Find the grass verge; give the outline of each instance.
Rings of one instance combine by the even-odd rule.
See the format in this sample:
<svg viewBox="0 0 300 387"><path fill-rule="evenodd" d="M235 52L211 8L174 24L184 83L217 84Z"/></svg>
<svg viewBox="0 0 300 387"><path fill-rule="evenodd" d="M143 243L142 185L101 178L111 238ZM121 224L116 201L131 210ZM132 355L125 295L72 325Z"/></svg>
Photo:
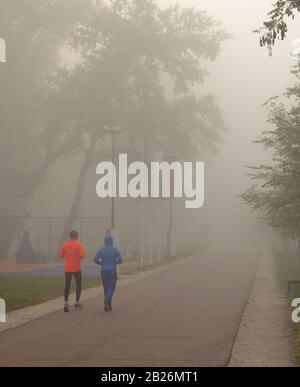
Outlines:
<svg viewBox="0 0 300 387"><path fill-rule="evenodd" d="M63 296L64 286L64 278L55 278L44 276L24 276L0 275L0 297L5 300L7 308L7 312L11 312L20 309L35 305ZM83 278L82 289L86 289L99 286L99 279L95 278ZM75 288L74 278L72 284L72 292Z"/></svg>
<svg viewBox="0 0 300 387"><path fill-rule="evenodd" d="M296 273L300 275L300 266L296 259L292 257L291 253L287 251L281 250L283 251L275 252L276 256L276 260L277 270L279 281L282 288L287 289L288 283L288 279L289 273ZM297 361L300 367L300 323L293 325L295 332L295 356ZM300 298L300 286L293 286L291 292L288 296L288 300L290 307L292 304L292 300L297 299L295 298Z"/></svg>

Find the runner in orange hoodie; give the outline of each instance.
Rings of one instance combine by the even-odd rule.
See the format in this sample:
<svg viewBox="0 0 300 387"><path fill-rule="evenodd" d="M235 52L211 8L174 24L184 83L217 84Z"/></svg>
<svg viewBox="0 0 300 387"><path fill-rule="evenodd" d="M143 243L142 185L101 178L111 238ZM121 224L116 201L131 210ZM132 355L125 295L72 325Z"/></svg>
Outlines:
<svg viewBox="0 0 300 387"><path fill-rule="evenodd" d="M64 294L65 298L64 312L69 312L69 295L72 278L74 275L76 283L76 301L75 308L81 309L82 307L80 303L81 291L81 280L82 276L81 271L81 260L85 258L86 255L84 246L78 241L78 231L71 231L69 235L71 239L63 245L60 252L60 257L65 259L65 290Z"/></svg>

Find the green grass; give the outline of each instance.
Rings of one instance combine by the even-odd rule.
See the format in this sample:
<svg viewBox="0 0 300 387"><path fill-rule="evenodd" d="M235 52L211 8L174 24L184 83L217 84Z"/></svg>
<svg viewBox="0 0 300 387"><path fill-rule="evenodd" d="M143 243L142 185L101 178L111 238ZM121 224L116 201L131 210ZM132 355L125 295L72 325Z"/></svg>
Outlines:
<svg viewBox="0 0 300 387"><path fill-rule="evenodd" d="M300 277L300 266L295 259L294 260L291 256L287 251L281 250L283 251L275 252L276 256L276 260L277 270L279 281L282 288L287 289L288 277L289 273L298 273ZM296 346L295 355L297 361L300 367L300 323L293 325L295 332L295 342ZM296 298L300 298L300 286L294 285L291 290L291 294L289 294L288 298L288 302L291 307L292 301ZM291 312L292 314L292 307Z"/></svg>
<svg viewBox="0 0 300 387"><path fill-rule="evenodd" d="M0 275L0 297L5 300L7 308L7 312L13 311L45 302L58 297L63 296L64 288L64 278L55 278L43 276L22 276ZM84 289L92 288L99 286L99 279L95 278L83 278L82 287ZM73 278L72 285L72 292L75 288L75 282Z"/></svg>
<svg viewBox="0 0 300 387"><path fill-rule="evenodd" d="M300 366L300 323L296 324L297 323L293 323L293 327L295 332L295 356L299 366ZM294 290L292 292L289 296L289 303L290 307L292 305L292 301L296 298L300 298L300 286L294 286ZM293 309L291 307L291 314ZM298 292L297 290L298 288Z"/></svg>
<svg viewBox="0 0 300 387"><path fill-rule="evenodd" d="M296 359L300 367L300 324L296 324L295 326L296 336Z"/></svg>

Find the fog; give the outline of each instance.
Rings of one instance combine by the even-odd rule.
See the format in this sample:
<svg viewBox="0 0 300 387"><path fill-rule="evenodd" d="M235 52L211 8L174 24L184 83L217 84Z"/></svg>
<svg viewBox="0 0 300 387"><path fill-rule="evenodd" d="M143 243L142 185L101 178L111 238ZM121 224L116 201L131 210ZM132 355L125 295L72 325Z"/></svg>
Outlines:
<svg viewBox="0 0 300 387"><path fill-rule="evenodd" d="M251 213L249 209L241 206L241 201L236 198L252 184L245 166L271 162L271 155L259 145L252 143L266 131L272 128L267 122L267 112L263 104L273 96L278 96L284 93L286 88L293 85L295 78L290 72L293 64L290 53L293 40L298 38L300 33L299 17L289 25L289 32L286 40L277 44L270 58L267 48L260 48L258 42L258 35L252 32L261 26L274 1L265 0L230 0L225 2L216 0L206 1L192 1L186 0L183 5L204 9L212 16L219 21L224 29L233 35L231 39L225 43L222 51L216 62L209 66L210 76L205 83L206 88L215 93L224 116L227 132L216 156L210 159L208 163L209 172L207 177L209 188L206 195L208 216L217 240L225 233L227 239L229 229L234 228L230 234L235 240L237 229L247 228L258 215ZM160 0L163 7L177 2ZM263 228L265 235L267 240L267 230Z"/></svg>
<svg viewBox="0 0 300 387"><path fill-rule="evenodd" d="M251 229L256 228L255 217L248 208L242 206L238 196L252 185L245 166L258 164L270 161L271 155L254 142L268 127L266 110L262 105L271 97L282 94L294 79L290 72L292 63L290 52L292 41L300 36L298 19L291 23L287 39L276 44L271 58L266 48L259 48L258 35L252 32L261 25L272 5L272 0L206 0L192 0L176 1L160 0L159 4L164 9L177 3L181 6L204 10L220 24L220 28L232 35L221 44L221 49L215 61L200 60L209 73L204 82L194 86L194 93L199 96L210 93L216 97L216 102L222 113L226 131L221 133L222 140L216 143L216 151L210 151L205 146L198 151L197 160L205 162L205 206L199 210L189 210L184 208L183 201L177 200L172 203L173 209L172 217L174 237L174 245L176 239L176 253L185 255L196 251L209 243L235 238L237 230L247 235ZM69 213L83 160L80 150L76 149L73 153L64 155L53 162L46 171L37 187L22 205L21 215L31 216L26 220L32 233L33 245L44 255L48 255L47 259L56 260L55 254L65 220ZM129 251L137 258L141 256L151 262L163 254L159 249L166 250L170 216L170 202L156 201L136 201L129 199L115 199L115 220L120 240L120 245L125 253ZM84 219L69 222L71 228L80 228L84 234L82 238L88 245L90 257L111 225L111 199L100 200L96 195L96 166L98 162L111 159L111 140L109 136L103 136L100 142L101 154L93 159L83 175L85 179L83 194L73 214L77 218ZM80 62L81 57L66 46L62 46L56 59L58 63L71 69ZM128 150L128 142L132 141L132 136L125 140L118 135L115 144L117 154ZM13 237L16 242L7 259L13 260L21 235ZM80 110L82 114L87 114L92 105L85 101ZM131 156L133 160L144 156L131 148ZM10 199L9 193L5 193L2 199ZM164 85L170 91L167 78ZM49 243L49 226L51 230L51 240ZM80 79L77 92L81 92ZM16 111L17 115L23 113L21 109ZM32 153L37 151L32 144ZM46 105L51 115L51 107ZM85 219L98 217L103 219ZM13 81L5 84L11 86ZM185 153L184 160L189 157ZM191 162L195 158L191 154ZM51 217L58 219L46 220ZM18 159L18 154L13 156Z"/></svg>
<svg viewBox="0 0 300 387"><path fill-rule="evenodd" d="M94 373L98 381L140 381L149 373L119 374L111 366L173 367L161 378L170 381L200 376L199 366L256 365L292 365L297 351L299 361L299 329L292 329L287 295L282 288L288 284L291 299L299 283L300 167L300 22L299 1L246 0L0 0L0 366L80 366L111 367ZM267 23L272 8L294 6L295 18L287 18L288 34L281 23ZM195 372L174 373L178 366L198 367ZM298 323L300 309L297 297L292 321ZM152 376L158 381L160 373L156 369Z"/></svg>

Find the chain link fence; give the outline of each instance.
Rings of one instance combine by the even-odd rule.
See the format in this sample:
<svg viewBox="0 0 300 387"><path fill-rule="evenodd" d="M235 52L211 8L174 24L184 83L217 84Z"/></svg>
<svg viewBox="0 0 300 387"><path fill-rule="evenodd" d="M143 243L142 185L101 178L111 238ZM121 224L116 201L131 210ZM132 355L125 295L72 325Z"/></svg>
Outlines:
<svg viewBox="0 0 300 387"><path fill-rule="evenodd" d="M46 262L54 262L58 257L59 241L63 232L63 228L67 218L63 217L21 217L12 216L8 217L0 217L0 259L3 261L15 261L22 242L26 238L27 248L30 248L29 243L34 251L40 257L39 260ZM92 256L99 247L103 240L103 236L109 227L110 219L106 217L81 217L74 220L73 229L79 230L80 240L86 247L88 257Z"/></svg>

